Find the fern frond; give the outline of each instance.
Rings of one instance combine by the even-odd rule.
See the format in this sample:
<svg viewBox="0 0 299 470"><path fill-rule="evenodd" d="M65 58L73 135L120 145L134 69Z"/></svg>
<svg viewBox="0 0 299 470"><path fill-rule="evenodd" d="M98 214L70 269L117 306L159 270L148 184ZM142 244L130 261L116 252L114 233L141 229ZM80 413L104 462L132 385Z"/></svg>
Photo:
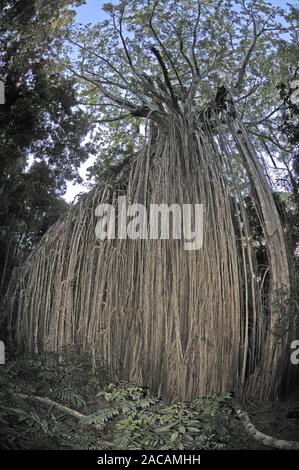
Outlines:
<svg viewBox="0 0 299 470"><path fill-rule="evenodd" d="M106 408L108 409L103 409L93 414L86 416L86 418L83 418L81 422L88 425L93 425L97 427L97 429L103 429L109 421L120 414L120 410L116 408Z"/></svg>

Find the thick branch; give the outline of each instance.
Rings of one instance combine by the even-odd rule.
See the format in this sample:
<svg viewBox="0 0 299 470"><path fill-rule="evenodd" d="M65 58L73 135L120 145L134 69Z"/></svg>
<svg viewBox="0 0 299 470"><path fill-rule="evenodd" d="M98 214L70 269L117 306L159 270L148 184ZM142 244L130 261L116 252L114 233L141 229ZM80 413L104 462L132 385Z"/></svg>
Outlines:
<svg viewBox="0 0 299 470"><path fill-rule="evenodd" d="M290 150L288 148L281 145L277 140L270 136L259 132L255 132L249 129L250 134L254 135L261 138L268 140L280 149L286 152Z"/></svg>
<svg viewBox="0 0 299 470"><path fill-rule="evenodd" d="M94 121L95 123L102 124L113 122L117 122L123 119L125 119L132 116L132 113L128 113L126 114L122 114L117 117L114 118L110 118L102 119Z"/></svg>
<svg viewBox="0 0 299 470"><path fill-rule="evenodd" d="M173 69L182 91L184 93L185 90L179 75L175 66L172 59L164 45L160 39L153 25L153 20L155 12L156 9L159 3L159 0L156 0L154 4L149 22L149 26L156 40L161 48L168 59Z"/></svg>
<svg viewBox="0 0 299 470"><path fill-rule="evenodd" d="M200 20L201 12L201 5L199 0L198 0L197 5L198 7L197 16L194 27L193 34L192 51L192 55L195 68L197 77L198 76L200 76L200 72L196 56L195 49L198 38L198 29Z"/></svg>
<svg viewBox="0 0 299 470"><path fill-rule="evenodd" d="M20 393L16 393L17 396L21 398L26 400L26 399L40 402L49 406L54 407L63 412L79 420L80 420L87 417L83 414L66 406L56 402L46 397L35 396L22 394Z"/></svg>
<svg viewBox="0 0 299 470"><path fill-rule="evenodd" d="M253 124L256 125L262 124L263 123L269 119L269 118L283 107L283 104L282 104L276 108L263 118L259 120L254 122ZM249 123L248 123L249 125L251 124Z"/></svg>
<svg viewBox="0 0 299 470"><path fill-rule="evenodd" d="M75 41L69 37L68 38L68 39L71 43L80 48L80 49L93 55L102 61L110 67L124 82L128 84L129 83L123 74L106 58L99 54L83 46Z"/></svg>
<svg viewBox="0 0 299 470"><path fill-rule="evenodd" d="M133 111L134 110L139 106L129 101L125 98L118 97L109 92L105 87L103 87L102 83L98 81L83 74L78 73L74 68L68 67L68 69L78 77L89 82L96 86L102 92L105 97L110 99L112 101L128 109Z"/></svg>
<svg viewBox="0 0 299 470"><path fill-rule="evenodd" d="M238 102L245 100L250 97L254 92L255 94L255 92L260 85L261 84L256 84L244 95L243 95L240 97L236 99L235 100L236 103L240 103Z"/></svg>
<svg viewBox="0 0 299 470"><path fill-rule="evenodd" d="M159 52L156 48L152 47L151 50L157 59L161 68L162 69L165 82L166 85L169 90L172 100L173 105L176 110L179 111L179 109L177 99L172 86L166 66Z"/></svg>
<svg viewBox="0 0 299 470"><path fill-rule="evenodd" d="M257 41L262 34L266 31L266 26L269 20L273 15L273 13L270 14L266 19L263 24L262 28L258 31L257 32L257 27L254 15L250 11L249 13L252 19L253 27L253 38L246 53L240 68L235 86L234 87L236 91L240 91L244 81L246 73L246 70L251 58L253 52L254 52L257 42Z"/></svg>
<svg viewBox="0 0 299 470"><path fill-rule="evenodd" d="M125 39L123 35L122 25L124 12L125 12L125 5L123 5L121 9L121 11L119 21L119 29L116 25L115 19L115 15L112 16L113 22L114 27L117 32L118 33L122 43L127 59L127 60L132 71L137 78L139 76L135 68L128 49Z"/></svg>

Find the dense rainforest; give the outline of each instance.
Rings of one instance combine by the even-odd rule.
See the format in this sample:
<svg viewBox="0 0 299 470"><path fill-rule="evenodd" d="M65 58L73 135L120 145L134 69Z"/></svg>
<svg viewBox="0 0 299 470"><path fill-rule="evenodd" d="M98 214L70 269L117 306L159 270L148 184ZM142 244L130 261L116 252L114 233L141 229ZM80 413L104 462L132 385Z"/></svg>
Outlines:
<svg viewBox="0 0 299 470"><path fill-rule="evenodd" d="M0 449L159 449L163 450L299 448L299 321L298 310L299 216L299 73L298 60L299 8L295 3L254 0L122 0L95 6L91 1L4 0L0 2L0 80L4 87L0 103L0 335L2 356L0 360ZM184 217L175 226L175 208L202 205L202 246L186 250L187 230ZM83 183L90 189L71 204L64 199L69 185ZM160 228L151 239L146 236L152 208L160 208ZM77 21L83 5L90 8L95 19L90 23ZM129 205L124 229L120 199ZM90 161L86 182L80 175L80 168ZM109 226L107 207L117 216ZM185 239L173 235L182 225ZM165 226L165 207L172 217Z"/></svg>

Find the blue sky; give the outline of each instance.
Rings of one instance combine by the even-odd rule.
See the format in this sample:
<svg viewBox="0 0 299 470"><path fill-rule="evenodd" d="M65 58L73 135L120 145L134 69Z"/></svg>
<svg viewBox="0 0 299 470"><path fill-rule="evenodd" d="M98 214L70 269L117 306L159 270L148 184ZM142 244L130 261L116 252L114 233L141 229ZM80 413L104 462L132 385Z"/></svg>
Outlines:
<svg viewBox="0 0 299 470"><path fill-rule="evenodd" d="M86 0L86 4L81 6L77 8L77 21L83 23L95 23L104 19L105 19L105 15L101 8L104 3L108 3L109 0ZM297 3L293 0L285 1L287 0L269 0L273 5L278 6L285 7L289 3L294 4ZM110 0L110 3L118 3L118 0Z"/></svg>
<svg viewBox="0 0 299 470"><path fill-rule="evenodd" d="M77 8L77 14L76 21L83 24L92 23L96 23L105 19L106 18L105 14L102 10L102 6L104 3L108 3L108 0L87 0L85 4ZM75 196L82 192L86 192L88 190L86 186L81 184L67 182L67 190L64 198L67 202L71 202L74 200ZM95 159L94 157L90 157L85 163L80 166L79 173L85 182L87 178L87 169L93 164ZM111 4L112 3L118 3L118 0L109 0Z"/></svg>
<svg viewBox="0 0 299 470"><path fill-rule="evenodd" d="M104 3L108 3L109 0L86 0L86 4L77 8L77 14L76 21L83 24L92 23L96 23L105 19L106 17L105 13L102 10L102 6ZM64 197L68 202L72 202L74 198L78 193L87 191L87 187L83 185L73 184L69 182L67 185L67 191ZM79 172L84 181L86 181L87 168L92 165L94 161L94 157L90 157L80 168ZM285 7L288 1L280 0L270 0L273 5L278 6ZM118 0L110 0L110 3L118 3ZM295 0L290 0L288 3L295 4Z"/></svg>
<svg viewBox="0 0 299 470"><path fill-rule="evenodd" d="M95 23L104 19L105 19L105 14L102 10L102 5L109 2L112 3L118 3L118 0L105 0L107 1L99 0L86 0L86 4L81 6L77 8L77 16L76 21L82 23Z"/></svg>

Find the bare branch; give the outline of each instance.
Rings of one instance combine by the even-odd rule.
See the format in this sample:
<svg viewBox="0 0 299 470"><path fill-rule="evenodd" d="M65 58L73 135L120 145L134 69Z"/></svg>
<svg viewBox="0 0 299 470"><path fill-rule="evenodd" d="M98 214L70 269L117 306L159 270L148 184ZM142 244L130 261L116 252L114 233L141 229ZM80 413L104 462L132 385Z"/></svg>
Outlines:
<svg viewBox="0 0 299 470"><path fill-rule="evenodd" d="M198 76L200 76L200 71L197 60L196 55L195 48L197 43L198 37L199 24L200 20L201 12L201 7L200 0L198 0L197 3L198 10L197 12L197 16L194 27L193 34L192 51L192 55L195 68L197 77Z"/></svg>
<svg viewBox="0 0 299 470"><path fill-rule="evenodd" d="M236 83L233 88L237 91L240 91L244 81L246 74L246 70L249 63L252 55L256 47L259 38L266 30L266 26L268 22L273 16L273 12L270 13L266 19L263 24L260 30L258 32L257 27L256 20L253 13L246 8L243 1L243 5L245 9L249 14L252 20L253 28L253 38L251 42L240 67Z"/></svg>
<svg viewBox="0 0 299 470"><path fill-rule="evenodd" d="M54 407L66 414L68 414L75 418L79 420L83 419L87 416L83 414L66 406L56 402L46 397L44 397L28 395L20 393L16 393L15 395L21 398L26 400L26 399L40 402L49 406Z"/></svg>
<svg viewBox="0 0 299 470"><path fill-rule="evenodd" d="M288 152L290 149L282 145L274 138L268 135L261 132L255 132L252 130L248 129L250 133L251 134L261 138L265 139L269 141L279 148L281 150Z"/></svg>
<svg viewBox="0 0 299 470"><path fill-rule="evenodd" d="M112 118L103 119L94 121L96 123L100 123L100 124L113 122L117 122L123 119L125 119L132 116L132 113L128 113L126 114L120 114L118 117Z"/></svg>
<svg viewBox="0 0 299 470"><path fill-rule="evenodd" d="M68 38L68 39L71 43L75 45L81 49L87 52L101 60L109 66L124 82L128 84L128 82L124 75L106 58L99 54L83 46L75 41L69 37Z"/></svg>
<svg viewBox="0 0 299 470"><path fill-rule="evenodd" d="M258 125L263 123L268 120L271 116L275 114L277 111L285 109L283 107L284 105L282 104L276 108L263 118L259 120L252 123L248 123L248 125Z"/></svg>
<svg viewBox="0 0 299 470"><path fill-rule="evenodd" d="M179 43L180 51L182 56L185 60L189 67L192 73L193 76L194 74L194 68L190 60L186 54L184 50L184 45L183 40L180 36L179 38Z"/></svg>
<svg viewBox="0 0 299 470"><path fill-rule="evenodd" d="M176 95L175 95L168 73L166 66L159 52L156 48L152 47L151 50L157 59L161 67L166 85L169 90L172 99L172 103L174 107L178 112L180 110L179 109Z"/></svg>
<svg viewBox="0 0 299 470"><path fill-rule="evenodd" d="M180 86L183 93L185 92L185 90L179 75L172 59L164 45L160 39L153 25L153 20L155 12L156 9L159 3L159 0L156 0L153 6L149 22L149 26L156 40L160 46L163 51L165 55L168 59L172 67Z"/></svg>
<svg viewBox="0 0 299 470"><path fill-rule="evenodd" d="M113 13L112 17L114 28L117 32L118 33L122 43L129 65L133 73L136 77L140 77L134 65L127 46L123 33L122 25L123 21L123 18L125 11L126 6L123 4L121 7L119 21L119 27L117 27L115 19L115 14Z"/></svg>
<svg viewBox="0 0 299 470"><path fill-rule="evenodd" d="M235 102L238 103L244 100L245 100L253 94L257 89L260 85L261 84L255 84L246 94L237 99L235 99Z"/></svg>
<svg viewBox="0 0 299 470"><path fill-rule="evenodd" d="M258 36L255 34L253 39L248 49L240 68L236 83L234 87L239 92L243 84L244 78L245 80L246 70L249 63L253 52L256 46Z"/></svg>
<svg viewBox="0 0 299 470"><path fill-rule="evenodd" d="M94 76L94 75L100 78L100 80L95 80L100 83L109 85L114 86L123 90L128 91L130 88L126 85L121 84L105 77L100 74L96 73L94 73L86 69L82 68L82 71Z"/></svg>
<svg viewBox="0 0 299 470"><path fill-rule="evenodd" d="M185 108L185 111L187 114L190 110L197 91L198 90L199 80L200 80L198 75L196 75L193 79L188 92L187 97L184 108Z"/></svg>
<svg viewBox="0 0 299 470"><path fill-rule="evenodd" d="M102 92L105 97L111 99L111 101L116 103L132 111L137 110L135 109L139 106L135 104L126 99L127 98L118 97L109 92L102 84L102 83L94 79L87 76L88 75L78 73L76 70L70 67L66 68L71 71L73 73L78 77L94 85Z"/></svg>

